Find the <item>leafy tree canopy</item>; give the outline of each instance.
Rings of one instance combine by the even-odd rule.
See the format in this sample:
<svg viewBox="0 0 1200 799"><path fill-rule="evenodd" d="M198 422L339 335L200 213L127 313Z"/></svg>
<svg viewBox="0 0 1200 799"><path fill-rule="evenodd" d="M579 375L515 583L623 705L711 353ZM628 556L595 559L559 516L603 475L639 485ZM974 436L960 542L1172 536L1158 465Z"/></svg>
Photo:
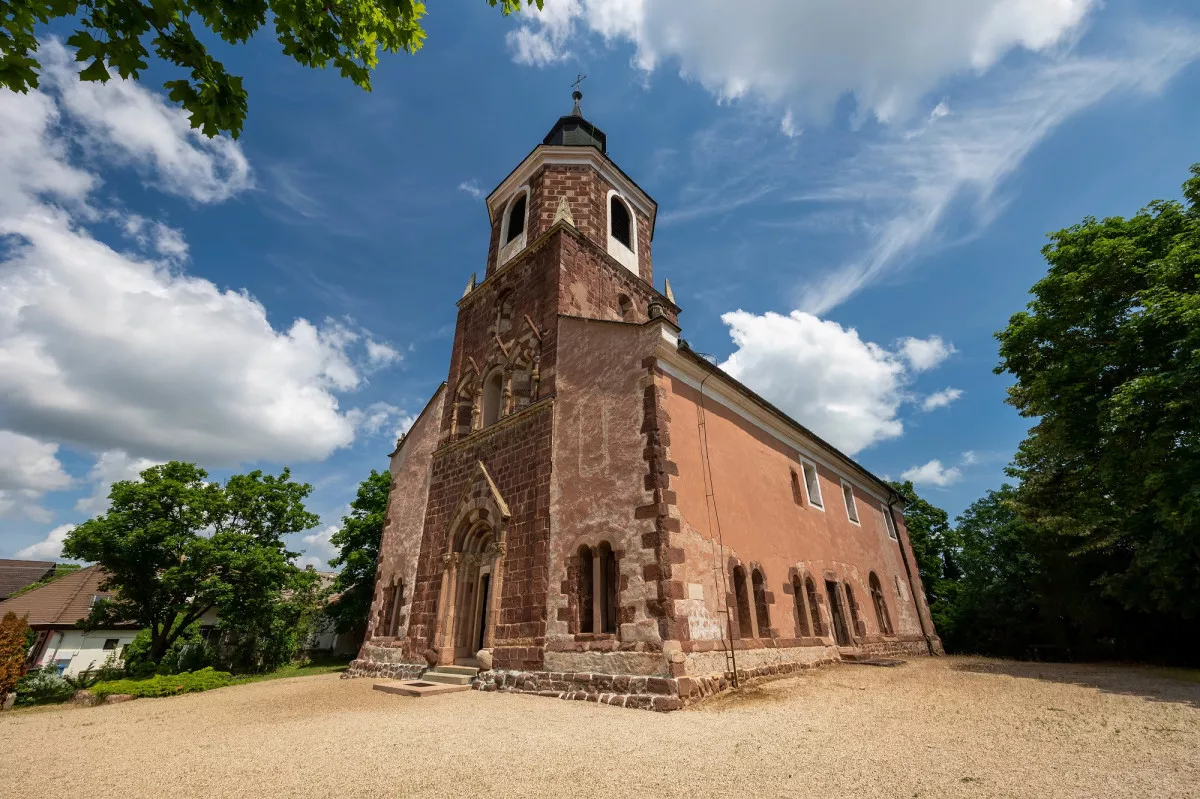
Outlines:
<svg viewBox="0 0 1200 799"><path fill-rule="evenodd" d="M1128 609L1194 620L1200 613L1200 373L1200 167L1184 185L1185 202L1156 201L1132 218L1085 219L1082 223L1053 234L1043 253L1050 266L1047 275L1032 288L1033 301L998 334L1001 360L995 371L1016 377L1006 401L1037 422L1019 448L1010 474L1022 480L1017 499L1022 515L1031 523L1073 542L1075 554L1092 553L1104 560L1094 582Z"/></svg>
<svg viewBox="0 0 1200 799"><path fill-rule="evenodd" d="M109 574L104 587L115 592L113 599L96 604L87 624L94 628L108 624L135 622L150 631L149 659L157 664L181 634L214 607L223 618L244 619L267 613L297 569L290 562L296 555L284 548L283 537L314 527L319 519L303 507L312 486L291 481L287 468L277 477L257 471L232 477L223 486L207 481L207 473L193 464L174 461L142 471L140 481L121 481L112 485L109 511L76 527L65 538L63 552L68 557L97 563Z"/></svg>
<svg viewBox="0 0 1200 799"><path fill-rule="evenodd" d="M370 74L378 63L379 51L413 53L420 49L426 35L421 24L426 5L412 0L321 0L297 3L287 0L10 0L0 15L0 87L22 92L38 86L36 26L61 18L73 18L78 27L66 42L77 49L76 59L88 64L80 73L80 80L106 82L112 71L124 78L138 79L149 65L150 51L188 75L163 83L171 98L190 113L192 125L211 137L226 131L238 137L249 107L241 77L229 74L222 63L211 56L204 40L216 36L230 45L245 44L269 19L284 53L304 66L324 68L331 64L344 76L365 90L371 90ZM521 10L522 0L486 0L506 15ZM542 0L527 0L527 4L542 7Z"/></svg>
<svg viewBox="0 0 1200 799"><path fill-rule="evenodd" d="M343 518L341 529L331 537L331 542L341 550L329 563L334 567L342 567L334 586L334 590L340 593L340 597L327 611L334 619L338 632L354 631L364 633L373 597L376 569L391 483L390 473L373 471L360 485L355 499L351 504L351 513Z"/></svg>

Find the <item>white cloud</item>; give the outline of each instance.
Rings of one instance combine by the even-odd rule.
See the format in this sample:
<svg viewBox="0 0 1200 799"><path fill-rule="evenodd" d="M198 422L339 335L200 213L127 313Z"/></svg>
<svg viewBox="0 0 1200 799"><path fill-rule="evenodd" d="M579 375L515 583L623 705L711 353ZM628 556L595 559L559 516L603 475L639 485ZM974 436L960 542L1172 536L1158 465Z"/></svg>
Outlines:
<svg viewBox="0 0 1200 799"><path fill-rule="evenodd" d="M521 16L529 21L507 36L511 52L517 62L541 67L566 58L571 35L580 25L604 38L631 41L635 46L634 62L647 72L666 61L676 64L681 75L697 81L720 99L753 95L772 102L785 101L804 118L826 118L841 97L852 94L861 110L885 121L905 117L921 97L950 76L965 73L984 73L1014 48L1044 52L1063 42L1077 30L1098 0L874 0L746 0L733 6L719 0L560 0L546 3L544 12Z"/></svg>
<svg viewBox="0 0 1200 799"><path fill-rule="evenodd" d="M133 240L140 246L170 260L181 262L187 260L188 248L182 232L161 222L147 219L137 214L128 214L122 218L117 215L125 235Z"/></svg>
<svg viewBox="0 0 1200 799"><path fill-rule="evenodd" d="M137 480L141 472L162 462L147 458L134 458L119 449L101 453L90 470L87 479L94 489L88 496L81 498L76 502L75 509L91 517L99 515L107 511L109 507L109 493L114 482L126 480Z"/></svg>
<svg viewBox="0 0 1200 799"><path fill-rule="evenodd" d="M17 551L14 557L22 559L49 560L56 560L61 557L63 544L65 537L77 525L71 524L65 524L52 529L43 540Z"/></svg>
<svg viewBox="0 0 1200 799"><path fill-rule="evenodd" d="M802 129L797 127L792 113L789 109L784 115L781 121L780 126L781 132L789 138L794 138L802 134Z"/></svg>
<svg viewBox="0 0 1200 799"><path fill-rule="evenodd" d="M910 468L902 473L902 478L916 485L926 485L938 487L947 487L961 480L963 473L956 467L944 467L940 460L934 459L922 465Z"/></svg>
<svg viewBox="0 0 1200 799"><path fill-rule="evenodd" d="M325 570L329 569L328 561L338 553L338 549L331 542L331 536L341 529L339 525L329 525L301 538L303 546L302 556L296 559L296 564L302 568L310 565L319 570Z"/></svg>
<svg viewBox="0 0 1200 799"><path fill-rule="evenodd" d="M974 465L980 462L980 458L976 452L972 451L966 451L962 453L961 459L962 465Z"/></svg>
<svg viewBox="0 0 1200 799"><path fill-rule="evenodd" d="M904 427L897 413L908 398L907 388L913 369L903 350L894 351L861 339L856 331L796 310L787 316L769 312L759 316L739 310L722 316L738 349L720 366L813 431L850 455L878 442L900 436Z"/></svg>
<svg viewBox="0 0 1200 799"><path fill-rule="evenodd" d="M921 409L926 412L941 408L948 406L961 397L964 392L962 390L954 388L947 388L929 395L921 402Z"/></svg>
<svg viewBox="0 0 1200 799"><path fill-rule="evenodd" d="M929 370L938 366L950 355L956 352L952 344L944 341L940 336L932 336L927 339L919 339L911 337L904 338L900 342L900 353L909 363L914 371L920 372Z"/></svg>
<svg viewBox="0 0 1200 799"><path fill-rule="evenodd" d="M457 186L458 190L462 191L477 199L481 197L483 193L476 179L470 179L472 180L462 182Z"/></svg>
<svg viewBox="0 0 1200 799"><path fill-rule="evenodd" d="M74 61L73 54L55 38L38 43L43 85L56 91L64 108L82 127L81 142L113 162L133 165L157 188L202 203L222 201L250 187L253 183L249 163L238 144L225 136L210 138L191 128L186 113L160 95L148 91L136 82L114 76L106 83L80 81L75 73L84 66Z"/></svg>
<svg viewBox="0 0 1200 799"><path fill-rule="evenodd" d="M930 114L930 120L935 120L947 116L951 113L949 106L945 100L943 100L937 104Z"/></svg>
<svg viewBox="0 0 1200 799"><path fill-rule="evenodd" d="M272 325L262 304L244 292L221 289L178 268L187 248L179 232L152 220L93 206L91 195L99 176L72 163L68 141L91 141L98 157L133 163L150 183L198 201L216 201L248 186L238 144L206 145L177 120L161 98L137 84L115 81L79 89L75 80L50 73L43 85L60 94L0 92L0 234L8 239L0 264L0 395L5 397L5 426L39 440L67 441L93 453L120 450L132 459L180 457L218 465L245 460L318 460L353 441L357 414L340 408L339 395L359 387L364 372L398 360L398 350L337 322L297 319L279 330ZM144 236L149 255L121 254L91 235L87 223L114 220L129 236ZM62 46L47 45L48 73L64 71ZM117 144L130 120L149 127Z"/></svg>
<svg viewBox="0 0 1200 799"><path fill-rule="evenodd" d="M380 368L400 361L404 357L401 353L389 344L367 337L364 342L368 365L375 368Z"/></svg>
<svg viewBox="0 0 1200 799"><path fill-rule="evenodd" d="M24 516L37 521L49 521L52 515L38 503L45 493L68 487L73 482L56 456L60 446L6 430L0 430L0 518L11 516Z"/></svg>

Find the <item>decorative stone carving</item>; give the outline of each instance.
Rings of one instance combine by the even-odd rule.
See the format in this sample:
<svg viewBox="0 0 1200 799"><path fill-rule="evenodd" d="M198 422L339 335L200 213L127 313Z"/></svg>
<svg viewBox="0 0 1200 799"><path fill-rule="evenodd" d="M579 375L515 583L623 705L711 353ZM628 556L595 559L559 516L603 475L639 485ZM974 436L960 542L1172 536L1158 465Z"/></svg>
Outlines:
<svg viewBox="0 0 1200 799"><path fill-rule="evenodd" d="M553 223L564 221L573 227L575 226L573 217L567 197L560 197Z"/></svg>

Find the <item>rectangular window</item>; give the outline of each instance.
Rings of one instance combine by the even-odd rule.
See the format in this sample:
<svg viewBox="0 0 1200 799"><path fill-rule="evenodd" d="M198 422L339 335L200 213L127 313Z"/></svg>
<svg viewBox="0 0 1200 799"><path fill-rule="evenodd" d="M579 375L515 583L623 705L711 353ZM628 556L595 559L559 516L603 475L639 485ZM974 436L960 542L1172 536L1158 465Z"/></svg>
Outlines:
<svg viewBox="0 0 1200 799"><path fill-rule="evenodd" d="M898 540L898 536L897 532L890 508L884 506L884 516L889 537L893 540Z"/></svg>
<svg viewBox="0 0 1200 799"><path fill-rule="evenodd" d="M852 486L843 481L842 487L847 513L849 520L855 524L859 524L859 518L856 507Z"/></svg>
<svg viewBox="0 0 1200 799"><path fill-rule="evenodd" d="M119 639L106 639L103 645L103 650L107 651L111 651L116 649L119 643Z"/></svg>
<svg viewBox="0 0 1200 799"><path fill-rule="evenodd" d="M809 463L802 464L809 505L823 509L823 503L818 476L815 466Z"/></svg>

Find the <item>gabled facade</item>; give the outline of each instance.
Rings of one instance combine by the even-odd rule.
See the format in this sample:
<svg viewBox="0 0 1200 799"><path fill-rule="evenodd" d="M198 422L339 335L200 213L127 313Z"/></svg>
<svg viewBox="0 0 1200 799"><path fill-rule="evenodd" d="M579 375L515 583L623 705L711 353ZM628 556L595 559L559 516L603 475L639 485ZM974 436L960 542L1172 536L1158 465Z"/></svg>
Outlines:
<svg viewBox="0 0 1200 799"><path fill-rule="evenodd" d="M547 692L632 706L671 710L722 686L734 667L742 675L772 674L853 655L940 652L900 513L900 500L885 484L686 347L669 289L655 290L651 255L657 204L607 157L605 135L578 113L578 104L486 199L491 233L484 280L471 280L460 303L448 377L391 457L392 489L368 634L352 673L411 678L447 666L481 668L473 683L479 688Z"/></svg>

